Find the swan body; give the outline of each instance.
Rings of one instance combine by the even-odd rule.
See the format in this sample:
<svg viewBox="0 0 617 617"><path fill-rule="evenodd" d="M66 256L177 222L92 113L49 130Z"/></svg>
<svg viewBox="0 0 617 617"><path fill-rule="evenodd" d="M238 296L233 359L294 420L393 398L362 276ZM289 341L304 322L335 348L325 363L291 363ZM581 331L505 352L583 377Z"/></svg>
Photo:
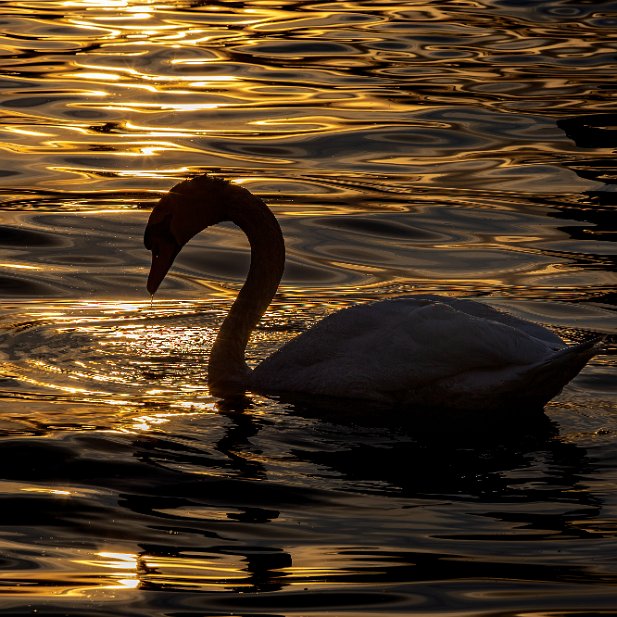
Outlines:
<svg viewBox="0 0 617 617"><path fill-rule="evenodd" d="M540 396L550 399L558 393L567 377L562 365L564 354L580 370L587 360L573 358L586 355L586 351L567 347L559 337L544 328L503 313L481 303L440 296L419 295L355 306L330 315L259 364L250 375L251 390L280 393L301 392L305 394L358 399L391 405L429 407L437 405L451 407L496 408L514 396L519 404L525 399ZM540 375L555 362L555 372L561 372L556 382L541 383ZM536 381L534 392L526 391L532 381Z"/></svg>
<svg viewBox="0 0 617 617"><path fill-rule="evenodd" d="M543 405L560 391L598 350L596 341L570 347L549 330L474 301L431 295L419 295L354 306L330 315L262 361L253 371L246 364L244 355L250 334L273 298L283 273L285 244L278 223L266 204L243 188L205 175L177 184L153 209L145 234L145 246L152 251L152 263L147 288L153 295L184 243L210 225L232 219L247 234L251 247L251 266L245 283L222 325L211 352L208 379L212 393L227 399L251 391L288 396L354 399L387 406L481 410Z"/></svg>

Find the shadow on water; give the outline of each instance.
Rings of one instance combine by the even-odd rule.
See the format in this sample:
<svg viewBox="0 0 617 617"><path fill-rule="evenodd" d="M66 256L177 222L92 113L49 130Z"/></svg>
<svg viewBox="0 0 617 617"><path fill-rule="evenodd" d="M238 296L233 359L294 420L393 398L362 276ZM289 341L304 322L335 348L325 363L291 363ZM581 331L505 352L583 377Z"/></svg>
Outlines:
<svg viewBox="0 0 617 617"><path fill-rule="evenodd" d="M592 471L585 449L560 441L557 425L541 413L516 427L504 425L499 433L471 422L467 430L418 431L418 425L393 428L360 426L352 421L334 426L326 420L315 422L302 443L287 437L283 426L276 442L282 456L315 470L324 478L336 476L345 484L344 492L362 495L384 493L410 501L442 499L483 504L481 515L534 532L534 541L551 540L556 536L585 538L587 534L572 523L596 516L601 504L579 485L581 475ZM269 420L254 416L250 405L218 408L229 422L213 449L227 460L225 478L197 477L169 471L195 466L194 454L188 449L176 448L171 455L167 444L158 439L136 440L133 445L133 455L145 468L157 467L149 476L157 480L148 491L124 495L120 505L136 514L157 516L161 530L203 537L203 548L194 542L183 546L172 538L162 543L140 543L140 588L147 590L182 590L180 582L146 564L159 561L164 565L201 553L215 560L239 560L244 576L235 583L220 576L218 584L235 593L286 590L294 563L293 551L285 549L290 540L266 528L288 518L291 512L305 511L317 521L337 510L337 496L331 490L277 482L268 476L267 466L257 459L269 455L255 445L261 432L273 429ZM556 581L584 581L588 575L583 567L504 562L463 559L458 562L449 554L380 547L379 558L384 562L374 571L351 564L338 577L339 582L369 583L491 578ZM433 530L444 540L487 542L508 540L508 534L448 527ZM220 510L234 527L222 527L194 514L204 507ZM567 503L563 511L545 512L532 504ZM542 458L544 477L533 482L538 455ZM347 556L353 563L354 549L349 547ZM294 408L294 416L308 412L304 409ZM507 506L525 503L523 510ZM520 539L513 530L511 540Z"/></svg>
<svg viewBox="0 0 617 617"><path fill-rule="evenodd" d="M219 406L218 411L227 420L223 432L212 444L192 444L189 437L160 434L143 435L127 442L89 433L65 434L62 439L5 439L0 454L0 467L6 480L81 481L117 489L124 494L124 505L136 511L154 511L166 499L202 497L204 482L208 483L208 498L238 496L250 508L236 520L257 521L275 518L276 512L260 508L277 502L285 491L291 501L308 499L312 491L296 493L294 487L279 486L269 479L267 462L273 453L264 451L255 445L263 431L272 433L278 456L316 463L350 480L373 480L399 489L405 496L463 494L481 498L488 486L493 495L510 491L509 482L498 476L502 471L524 468L529 456L542 451L557 471L562 469L564 483L571 488L577 474L588 471L585 448L561 441L558 426L542 412L489 420L485 415L456 422L442 415L435 421L420 420L402 421L382 413L371 421L362 413L342 416L331 408L329 416L324 409L299 404L283 414L283 418L303 417L303 442L295 441L294 432L287 435L284 421L275 426L267 416L255 416L253 404L247 401L245 405ZM120 456L106 457L102 451L119 447ZM219 468L223 473L198 476L191 472L204 472ZM5 510L4 517L19 519L21 515ZM80 441L86 456L72 444ZM235 484L242 485L242 491L229 489Z"/></svg>
<svg viewBox="0 0 617 617"><path fill-rule="evenodd" d="M560 228L573 239L586 241L593 240L610 242L614 241L615 224L617 200L617 160L615 156L617 152L617 113L605 113L576 116L558 120L557 124L574 143L579 148L594 150L611 150L609 155L602 153L579 158L569 162L563 162L564 167L568 168L585 180L603 183L603 186L583 192L575 201L568 203L559 203L554 212L548 214L560 218L565 218L592 224L594 229L591 233L587 226L574 225ZM617 258L613 255L597 256L604 263L607 270L614 270L617 265ZM595 300L613 303L616 296L614 290L608 290Z"/></svg>
<svg viewBox="0 0 617 617"><path fill-rule="evenodd" d="M617 203L617 161L615 157L617 150L617 114L612 113L576 116L560 120L556 123L575 144L578 148L593 149L611 149L610 155L597 154L562 163L585 180L603 183L603 187L585 191L579 203L568 204L560 208L559 216L571 218L595 224L594 239L613 240L615 212L614 207ZM578 230L579 235L572 235L573 238L589 239L580 235L580 228L567 228L568 231Z"/></svg>
<svg viewBox="0 0 617 617"><path fill-rule="evenodd" d="M585 449L561 441L558 426L541 410L536 409L489 416L485 413L424 413L404 419L396 410L389 413L382 411L369 417L367 413L350 414L343 420L335 407L328 416L323 408L296 405L293 412L333 423L340 429L336 431L337 447L320 449L313 447L303 450L294 447L293 455L333 470L350 481L373 481L405 497L461 495L478 499L513 496L519 489L504 474L509 470L524 469L536 453L543 452L549 465L562 469L567 484L572 484L576 468L585 469ZM354 440L354 426L376 431L373 439L366 439L366 433L362 432L362 444Z"/></svg>
<svg viewBox="0 0 617 617"><path fill-rule="evenodd" d="M58 546L81 531L91 549L133 538L138 588L155 595L159 592L205 592L204 601L210 608L277 610L315 606L388 604L413 595L398 596L394 590L376 592L379 585L442 584L495 578L511 581L588 582L592 576L585 565L560 565L509 557L475 558L475 552L492 543L523 542L526 533L537 543L587 537L580 522L597 517L601 502L581 485L581 477L594 471L585 449L561 440L557 425L540 412L517 424L505 423L497 431L470 421L466 428L390 424L382 418L372 424L351 415L335 424L333 418L317 418L318 409L305 407L283 408L255 401L220 407L216 417L222 429L213 440L162 432L136 437L89 434L64 435L61 439L7 439L0 451L0 474L8 480L83 487L104 497L95 500L87 494L62 500L50 495L4 496L0 510L0 526L16 529L49 530L51 540L33 539L34 544ZM303 544L319 546L319 542L338 544L322 566L324 574L303 570ZM336 584L376 586L312 594L309 590L316 584L331 584L326 562L335 558L346 565L336 572ZM460 503L462 519L431 520L431 509ZM378 524L382 538L377 546L365 545L361 529ZM425 515L430 519L429 551L423 550ZM401 510L394 521L387 517L392 508ZM286 467L284 475L276 474L277 461ZM469 525L468 517L490 521ZM174 608L189 600L181 593Z"/></svg>

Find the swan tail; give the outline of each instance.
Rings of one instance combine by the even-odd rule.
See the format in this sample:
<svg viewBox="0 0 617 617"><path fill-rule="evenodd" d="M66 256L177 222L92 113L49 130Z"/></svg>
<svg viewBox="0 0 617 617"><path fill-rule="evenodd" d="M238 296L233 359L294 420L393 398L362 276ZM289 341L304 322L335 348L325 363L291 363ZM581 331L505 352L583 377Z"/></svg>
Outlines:
<svg viewBox="0 0 617 617"><path fill-rule="evenodd" d="M602 348L603 338L599 337L577 345L567 347L557 353L548 360L532 367L526 371L522 377L522 381L530 399L535 399L544 404L561 392L564 386L576 376L593 356L599 353Z"/></svg>

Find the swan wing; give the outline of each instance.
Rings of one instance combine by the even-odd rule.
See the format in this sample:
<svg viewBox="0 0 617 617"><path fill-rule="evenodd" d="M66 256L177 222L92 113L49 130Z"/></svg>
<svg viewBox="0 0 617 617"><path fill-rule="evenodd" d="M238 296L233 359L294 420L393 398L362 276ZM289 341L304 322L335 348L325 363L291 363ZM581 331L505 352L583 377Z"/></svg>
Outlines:
<svg viewBox="0 0 617 617"><path fill-rule="evenodd" d="M564 343L560 337L549 329L534 323L521 319L509 314L496 309L485 303L471 300L447 297L442 297L434 295L416 296L427 301L446 303L454 308L480 318L489 320L511 326L526 333L531 336L545 342L555 349L559 349L564 347Z"/></svg>
<svg viewBox="0 0 617 617"><path fill-rule="evenodd" d="M408 393L434 383L447 388L448 380L460 384L462 375L473 380L473 374L492 373L500 383L507 379L507 373L518 373L524 367L544 362L565 345L559 338L543 328L507 315L476 302L431 296L416 296L352 307L329 316L286 345L256 368L254 377L257 387L272 392L293 392L375 400L404 399Z"/></svg>

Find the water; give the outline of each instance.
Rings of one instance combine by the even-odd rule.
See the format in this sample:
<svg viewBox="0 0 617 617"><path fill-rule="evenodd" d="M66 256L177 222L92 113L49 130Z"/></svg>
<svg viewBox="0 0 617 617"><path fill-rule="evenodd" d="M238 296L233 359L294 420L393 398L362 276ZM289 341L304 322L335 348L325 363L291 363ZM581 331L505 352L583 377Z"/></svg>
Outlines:
<svg viewBox="0 0 617 617"><path fill-rule="evenodd" d="M1 159L0 164L0 389L1 405L0 610L7 614L138 615L557 615L616 614L617 417L615 411L614 204L616 134L614 8L607 2L483 0L472 2L227 2L122 0L8 1L0 6ZM187 174L207 171L242 183L270 203L284 227L289 253L284 284L249 347L254 362L327 313L352 303L414 292L474 297L557 330L568 342L608 334L606 348L533 424L482 431L421 433L389 421L371 422L356 405L336 415L255 396L246 410L222 409L208 393L204 377L209 345L248 268L246 240L233 228L220 226L190 243L152 304L144 288L150 258L141 241L148 211L162 193Z"/></svg>

